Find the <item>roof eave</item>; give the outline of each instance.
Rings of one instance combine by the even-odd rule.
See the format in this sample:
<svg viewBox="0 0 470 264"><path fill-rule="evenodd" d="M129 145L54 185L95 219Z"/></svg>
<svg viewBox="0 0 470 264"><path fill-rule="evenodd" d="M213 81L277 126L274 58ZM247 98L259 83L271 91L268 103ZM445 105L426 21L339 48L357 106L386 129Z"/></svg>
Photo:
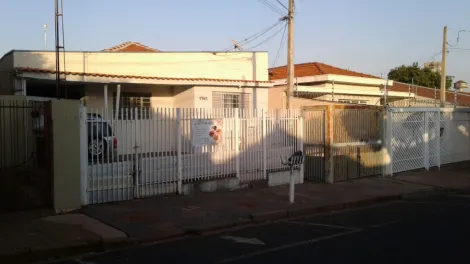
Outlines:
<svg viewBox="0 0 470 264"><path fill-rule="evenodd" d="M218 86L241 87L251 87L268 88L273 86L272 82L260 81L228 80L220 79L177 78L152 77L140 76L121 76L117 75L111 76L97 76L94 74L89 75L81 73L74 73L72 74L67 74L67 80L72 82L95 83L126 83L143 84L166 85L183 85L206 86ZM55 72L31 72L18 69L17 74L19 76L25 78L48 80L55 80Z"/></svg>

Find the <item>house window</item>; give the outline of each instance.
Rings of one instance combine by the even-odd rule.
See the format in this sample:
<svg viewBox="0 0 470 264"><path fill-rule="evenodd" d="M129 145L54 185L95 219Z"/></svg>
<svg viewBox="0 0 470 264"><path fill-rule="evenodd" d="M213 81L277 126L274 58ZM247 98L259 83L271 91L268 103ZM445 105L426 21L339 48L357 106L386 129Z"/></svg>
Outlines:
<svg viewBox="0 0 470 264"><path fill-rule="evenodd" d="M151 93L141 93L125 92L121 92L120 97L119 104L119 108L118 119L149 119L149 113L151 106ZM116 116L115 110L116 112L116 98L117 94L114 92L113 99L113 112Z"/></svg>
<svg viewBox="0 0 470 264"><path fill-rule="evenodd" d="M249 108L250 102L250 96L249 94L239 93L229 93L213 92L213 96L212 105L213 108Z"/></svg>

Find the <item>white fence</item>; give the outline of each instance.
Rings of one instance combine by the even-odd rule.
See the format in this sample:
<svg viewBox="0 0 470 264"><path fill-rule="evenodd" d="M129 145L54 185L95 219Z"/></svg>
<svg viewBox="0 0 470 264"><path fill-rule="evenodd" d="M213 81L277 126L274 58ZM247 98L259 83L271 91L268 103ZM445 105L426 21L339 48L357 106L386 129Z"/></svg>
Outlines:
<svg viewBox="0 0 470 264"><path fill-rule="evenodd" d="M390 108L387 114L387 144L391 160L386 171L390 174L422 168L440 167L441 165L463 161L470 160L470 139L469 135L470 125L470 109L432 108Z"/></svg>
<svg viewBox="0 0 470 264"><path fill-rule="evenodd" d="M122 114L117 118L107 117L105 109L92 109L82 108L82 159L89 161L82 166L82 185L87 191L82 198L82 204L91 204L124 200L157 195L181 193L184 183L224 178L232 178L244 183L266 179L268 172L287 169L280 163L280 156L290 156L295 150L302 149L302 123L299 110L256 110L234 109L180 109L175 108L142 110L136 109L121 109ZM217 129L209 129L215 124Z"/></svg>
<svg viewBox="0 0 470 264"><path fill-rule="evenodd" d="M82 160L89 162L82 162L82 189L87 190L82 195L82 204L93 204L159 195L182 193L185 184L217 179L233 179L236 184L241 184L265 180L270 172L286 170L285 166L281 164L280 156L289 156L297 150L303 150L303 113L299 110L194 109L152 109L148 111L133 109L122 109L119 118L107 117L105 109L92 109L82 108L81 124ZM439 167L444 164L470 160L470 109L428 108L388 108L384 129L374 130L385 139L385 153L390 156L389 162L381 161L376 164L387 164L384 173L389 174L422 168ZM359 125L360 131L367 131L366 127ZM374 156L380 159L387 156L379 154ZM300 173L300 182L303 182L303 172ZM318 140L325 142L324 134ZM318 119L322 126L325 120ZM310 166L309 170L317 169ZM341 131L335 131L339 136ZM365 158L359 160L364 163Z"/></svg>

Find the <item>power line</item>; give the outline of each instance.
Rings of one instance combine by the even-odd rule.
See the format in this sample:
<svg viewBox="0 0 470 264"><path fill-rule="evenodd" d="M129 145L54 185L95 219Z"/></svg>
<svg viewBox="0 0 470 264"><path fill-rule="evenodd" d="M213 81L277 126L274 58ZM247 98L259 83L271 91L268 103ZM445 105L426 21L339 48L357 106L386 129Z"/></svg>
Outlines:
<svg viewBox="0 0 470 264"><path fill-rule="evenodd" d="M281 2L279 1L281 0L276 0L277 2L287 10L289 9Z"/></svg>
<svg viewBox="0 0 470 264"><path fill-rule="evenodd" d="M431 56L426 62L434 61L436 56L438 56L442 54L442 51L439 51L439 52Z"/></svg>
<svg viewBox="0 0 470 264"><path fill-rule="evenodd" d="M252 42L265 34L275 27L281 23L282 23L282 20L279 21L269 27L258 32L238 42L239 45L242 46ZM233 49L233 45L230 46L230 47L222 49L223 50L231 50Z"/></svg>
<svg viewBox="0 0 470 264"><path fill-rule="evenodd" d="M287 15L280 9L276 6L275 6L267 0L257 0L261 3L266 6L274 12L282 16L283 16Z"/></svg>
<svg viewBox="0 0 470 264"><path fill-rule="evenodd" d="M277 64L278 58L279 60L281 49L282 51L286 38L285 40L285 35L287 27L284 27L284 29L281 39L280 45L278 50L274 61L273 62L272 67L273 67Z"/></svg>
<svg viewBox="0 0 470 264"><path fill-rule="evenodd" d="M449 48L449 50L457 50L466 51L470 51L470 48Z"/></svg>
<svg viewBox="0 0 470 264"><path fill-rule="evenodd" d="M258 47L263 44L267 42L276 36L286 27L287 27L287 23L283 28L281 28L272 35L264 40L260 43L254 46L247 49L247 50L251 50Z"/></svg>
<svg viewBox="0 0 470 264"><path fill-rule="evenodd" d="M270 31L270 30L274 28L283 22L281 19L280 21L279 21L273 25L261 32L252 36L251 37L241 41L241 42L238 43L242 46L252 42Z"/></svg>
<svg viewBox="0 0 470 264"><path fill-rule="evenodd" d="M459 30L457 34L457 37L456 44L451 45L448 41L447 44L448 45L452 47L454 47L458 45L460 38L460 33L470 33L470 30Z"/></svg>
<svg viewBox="0 0 470 264"><path fill-rule="evenodd" d="M425 60L427 61L425 62L434 61L435 57L441 54L442 52L440 51L430 56L423 57L417 60L414 60L410 63L408 64L413 64L413 63Z"/></svg>

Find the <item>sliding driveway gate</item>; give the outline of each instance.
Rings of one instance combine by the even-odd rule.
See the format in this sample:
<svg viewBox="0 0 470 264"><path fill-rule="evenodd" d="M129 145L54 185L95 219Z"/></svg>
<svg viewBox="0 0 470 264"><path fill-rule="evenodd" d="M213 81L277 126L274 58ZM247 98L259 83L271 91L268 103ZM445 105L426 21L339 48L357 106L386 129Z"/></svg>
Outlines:
<svg viewBox="0 0 470 264"><path fill-rule="evenodd" d="M382 173L382 162L383 158L382 145L382 108L366 106L338 106L308 107L304 109L305 129L304 136L305 140L304 145L304 151L306 156L305 165L305 179L312 181L325 181L330 182L362 177L377 175Z"/></svg>
<svg viewBox="0 0 470 264"><path fill-rule="evenodd" d="M470 139L469 135L470 127L470 109L438 108L390 108L387 113L389 122L387 128L387 144L390 151L391 161L387 167L387 174L391 174L406 171L424 168L439 167L443 164L453 163L468 160L470 159Z"/></svg>

